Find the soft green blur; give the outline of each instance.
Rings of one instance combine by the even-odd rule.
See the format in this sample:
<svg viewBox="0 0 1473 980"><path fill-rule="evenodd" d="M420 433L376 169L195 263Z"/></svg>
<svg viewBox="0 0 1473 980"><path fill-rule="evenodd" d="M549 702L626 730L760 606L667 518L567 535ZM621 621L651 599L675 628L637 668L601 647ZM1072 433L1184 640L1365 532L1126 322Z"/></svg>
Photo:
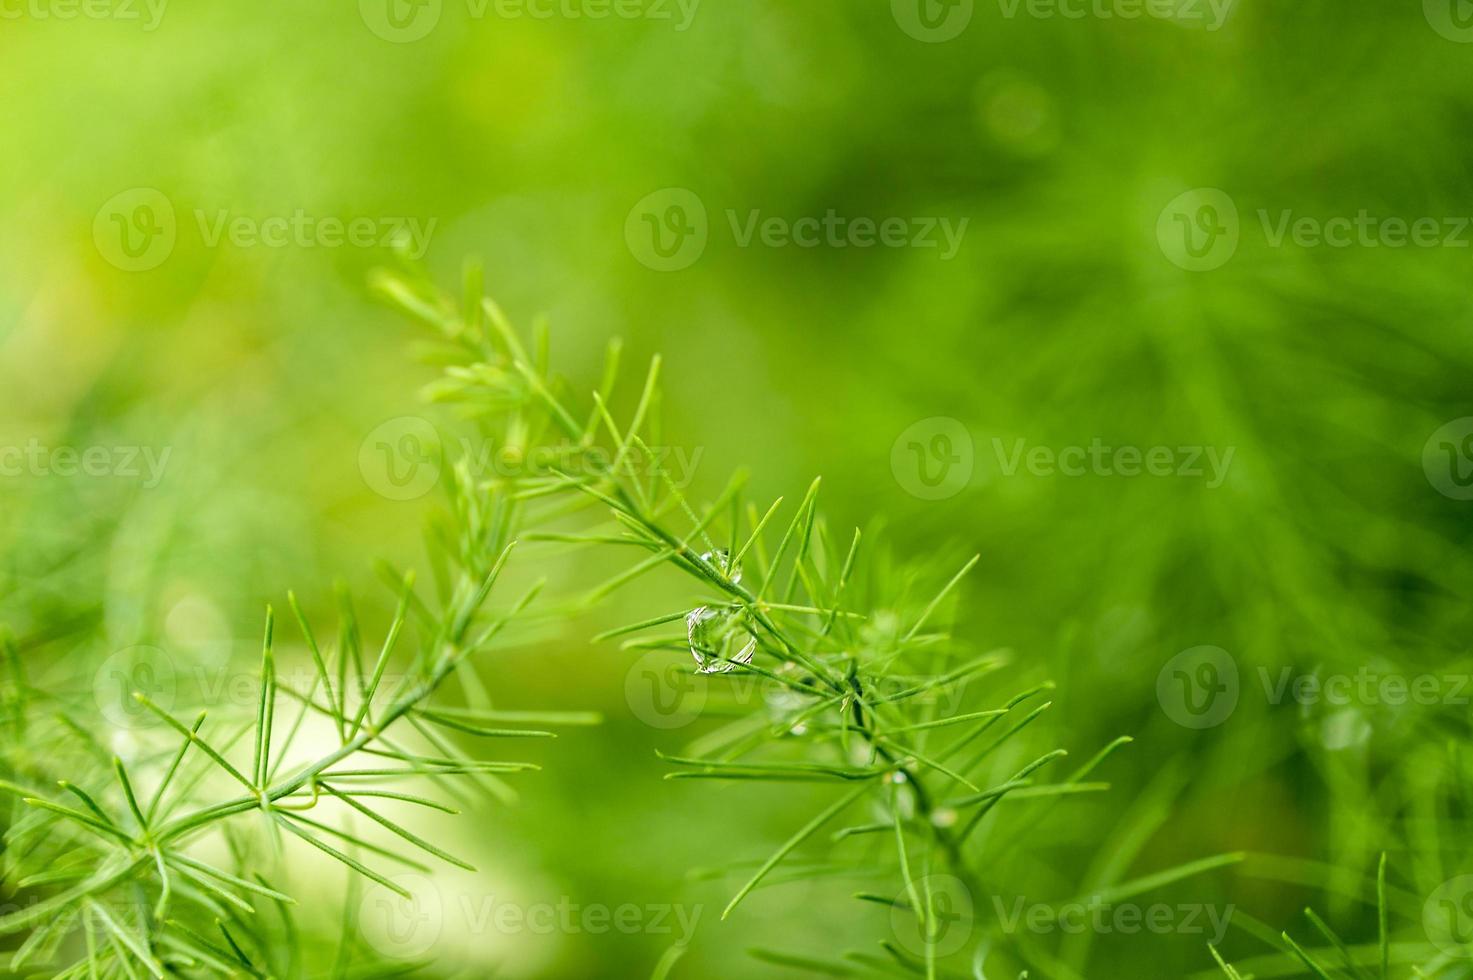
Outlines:
<svg viewBox="0 0 1473 980"><path fill-rule="evenodd" d="M1168 890L1165 900L1230 904L1279 930L1312 903L1358 944L1375 939L1364 886L1380 852L1409 853L1389 778L1430 746L1466 737L1465 707L1270 703L1279 672L1411 676L1452 671L1467 652L1470 502L1437 490L1441 426L1470 414L1470 256L1472 201L1473 44L1443 5L1237 1L1220 22L1204 0L1174 19L1043 15L1051 6L979 1L957 36L928 42L906 2L645 2L642 16L566 16L595 6L389 0L419 39L398 41L382 3L170 3L157 17L63 17L68 0L0 0L0 447L146 447L169 454L160 479L7 471L0 479L0 615L42 660L68 664L144 641L196 656L250 658L264 605L294 589L326 619L335 578L362 594L377 626L389 605L373 562L422 563L420 527L435 497L392 501L365 482L359 450L384 420L427 413L416 392L435 372L414 360L415 328L373 301L366 284L395 218L427 232L424 265L452 290L467 254L485 259L488 288L519 323L550 317L554 358L578 392L593 388L607 338L622 335L631 365L664 354L666 442L699 452L692 490L710 496L743 464L758 497L797 496L819 474L834 528L884 519L898 555L943 578L972 552L984 558L961 588L960 632L971 646L1015 650L1015 682L1057 681L1047 736L1082 759L1121 733L1136 739L1107 769L1110 793L1063 805L1012 845L1043 902L1224 851L1271 853L1313 862L1297 877L1222 870ZM884 938L886 916L853 912L849 884L818 878L767 888L728 922L716 921L737 881L700 870L762 859L822 802L818 794L666 782L654 751L680 752L705 723L668 731L640 719L629 653L588 639L602 629L680 608L690 587L667 576L621 591L597 613L547 628L483 676L504 705L601 710L607 723L534 748L546 772L516 782L520 803L441 822L484 872L469 894L520 903L700 907L697 934L675 977L786 975L742 958L753 945L828 956ZM682 928L447 934L444 976L645 977ZM1070 475L1009 461L1019 443L1031 447L1200 447L1233 454L1219 482L1206 475ZM1203 934L1109 935L1061 943L1088 977L1176 977L1211 968ZM1236 711L1210 729L1180 726L1158 696L1158 675L1173 655L1204 644L1228 650L1240 673ZM1217 268L1185 269L1172 202L1195 188L1218 188L1236 207L1237 250ZM1274 242L1283 214L1436 220L1435 244ZM829 215L908 222L899 246L771 245L759 221ZM913 493L939 423L909 428L939 417L971 478L940 500ZM692 219L692 195L706 211L705 250L663 261L644 221ZM119 231L171 231L172 250L129 256ZM372 220L372 244L339 244L330 223ZM1433 880L1468 870L1421 840ZM65 623L96 621L98 641L73 651ZM1188 197L1187 225L1234 220ZM1266 946L1233 930L1224 952L1250 958ZM1397 920L1418 933L1421 893ZM908 243L937 218L933 248Z"/></svg>

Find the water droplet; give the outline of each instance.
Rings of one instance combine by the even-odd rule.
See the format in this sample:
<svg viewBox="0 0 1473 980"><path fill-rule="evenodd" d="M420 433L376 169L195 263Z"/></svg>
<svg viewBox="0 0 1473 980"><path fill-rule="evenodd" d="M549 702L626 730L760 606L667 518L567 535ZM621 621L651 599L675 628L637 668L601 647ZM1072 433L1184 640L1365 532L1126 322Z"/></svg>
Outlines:
<svg viewBox="0 0 1473 980"><path fill-rule="evenodd" d="M948 807L944 807L933 811L931 820L934 826L945 829L954 826L957 822L958 818L958 814L956 810Z"/></svg>
<svg viewBox="0 0 1473 980"><path fill-rule="evenodd" d="M742 578L742 567L738 561L733 568L729 551L725 549L718 549L701 554L701 560L712 566L733 584L739 584Z"/></svg>
<svg viewBox="0 0 1473 980"><path fill-rule="evenodd" d="M736 665L749 663L755 651L756 637L751 629L746 611L739 606L714 607L700 606L687 615L688 638L692 654L698 666L698 673L719 673L731 671Z"/></svg>
<svg viewBox="0 0 1473 980"><path fill-rule="evenodd" d="M720 608L700 607L688 615L687 620L689 643L700 673L718 673L732 671L736 665L749 663L755 651L756 639L746 624L745 612L738 608Z"/></svg>
<svg viewBox="0 0 1473 980"><path fill-rule="evenodd" d="M751 663L757 641L748 612L738 604L720 606L700 606L687 615L688 640L692 654L697 664L697 672L702 674L723 673L733 670L737 665ZM731 563L729 552L723 549L703 553L701 559L712 566L735 585L741 578L741 565Z"/></svg>

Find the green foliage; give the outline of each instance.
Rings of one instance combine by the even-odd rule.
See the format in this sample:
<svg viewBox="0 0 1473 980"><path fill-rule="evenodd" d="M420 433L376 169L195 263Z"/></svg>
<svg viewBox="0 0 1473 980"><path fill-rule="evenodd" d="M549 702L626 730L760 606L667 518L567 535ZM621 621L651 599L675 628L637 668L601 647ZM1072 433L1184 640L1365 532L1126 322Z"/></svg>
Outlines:
<svg viewBox="0 0 1473 980"><path fill-rule="evenodd" d="M14 970L77 955L63 946L80 931L86 956L57 975L302 975L292 929L294 899L265 881L260 847L280 853L287 839L297 838L366 878L408 898L408 892L375 866L379 861L427 871L429 858L471 868L382 811L383 800L455 813L441 801L391 789L409 778L443 788L450 778L475 782L493 794L502 776L537 768L529 763L474 758L445 738L444 729L491 738L549 737L549 731L496 727L503 714L441 705L437 697L536 597L535 587L500 611L486 606L511 551L505 528L482 543L501 549L489 567L464 564L438 612L413 594L413 576L403 576L396 613L370 671L364 669L350 604L334 655L325 657L294 596L288 596L316 668L308 687L296 690L278 678L274 616L268 608L254 718L214 717L203 711L187 724L139 692L134 698L164 724L126 767L103 740L73 719L73 706L29 685L18 657L9 657L15 679L8 730L9 779L0 785L16 802L7 834L7 880L26 897L20 908L0 918L0 933L29 933L11 962ZM316 757L298 739L312 715L330 721L337 745ZM392 687L383 683L414 607L419 641ZM200 858L202 841L215 834L229 847L230 870ZM379 825L403 843L388 850L354 832L360 819ZM332 976L356 975L354 950L344 947ZM588 718L547 716L546 723L580 723ZM288 725L276 724L281 707L291 707ZM45 788L52 781L72 802ZM145 808L138 791L148 786Z"/></svg>
<svg viewBox="0 0 1473 980"><path fill-rule="evenodd" d="M480 266L467 264L461 298L447 298L408 263L375 275L375 291L433 333L422 354L440 372L423 393L473 435L450 460L446 506L433 515L426 535L431 588L420 589L414 573L382 567L394 609L378 644L366 649L354 599L339 587L336 640L323 644L295 593L286 596L309 679L304 688L285 678L277 617L268 607L253 705L182 716L138 692L135 701L158 722L122 751L107 730L86 723L85 698L32 685L16 638L4 633L6 776L0 787L11 800L4 876L20 903L0 920L0 933L24 937L10 964L15 972L47 966L58 976L381 976L425 968L428 963L387 963L359 941L353 900L362 881L411 897L386 868L473 867L420 829L416 812L454 813L509 798L505 778L539 768L485 749L507 739L548 739L554 726L595 722L594 714L500 710L475 666L504 648L515 629L578 617L625 587L662 572L683 576L699 598L592 637L627 656L667 650L692 657L688 669L730 697L689 745L660 752L668 780L756 786L808 801L770 854L737 857L711 874L731 884L720 918L737 920L773 885L857 879L853 910L880 909L884 924L869 948L750 949L754 961L824 976L1085 976L1088 945L1053 944L1008 925L979 902L1013 893L1016 863L1034 848L1053 809L1109 790L1098 778L1130 737L1115 737L1072 768L1041 733L1051 682L1007 686L1010 653L976 648L957 633L961 587L980 555L947 570L898 565L878 528L837 532L821 508L818 479L795 501L754 499L741 471L706 499L679 485L663 463L659 357L632 389L621 384L621 345L608 345L601 385L584 400L553 370L547 323L523 337L482 290ZM1309 943L1240 915L1232 921L1273 950L1241 966L1209 945L1210 960L1229 979L1288 975L1387 980L1404 964L1423 977L1463 975L1432 943L1392 943L1397 902L1436 890L1447 849L1434 828L1461 797L1457 756L1366 799L1363 818L1414 855L1415 887L1390 897L1384 853L1374 883L1377 944L1352 946L1311 909ZM308 847L340 864L348 876L338 943L329 955L302 953L287 852ZM1126 847L1092 869L1089 898L1124 902L1230 866L1259 877L1293 879L1281 864L1242 852L1199 858L1125 881ZM614 555L620 570L578 593L548 598L537 569L560 555ZM508 472L485 473L469 455L474 444L517 462ZM685 946L675 945L655 966L656 977L676 975ZM1161 806L1146 797L1134 818L1149 828ZM504 597L511 566L531 582ZM961 918L970 932L959 945L944 940Z"/></svg>
<svg viewBox="0 0 1473 980"><path fill-rule="evenodd" d="M448 812L452 807L409 788L469 782L494 798L502 777L537 768L527 763L473 756L446 737L540 738L551 732L505 725L469 669L475 657L493 653L504 629L535 611L540 581L498 608L498 581L524 539L631 553L626 570L559 611L586 605L659 567L678 569L709 596L696 610L675 610L603 635L628 649L687 648L708 678L746 687L751 709L703 737L698 755L667 755L671 779L830 786L825 803L735 889L721 916L731 916L800 851L822 842L842 865L892 879L883 896L858 895L912 915L923 940L919 957L885 940L887 956L938 976L933 935L944 929L930 888L943 872L983 894L982 849L970 847L986 817L1007 800L1099 791L1088 778L1121 739L1083 766L1049 780L1066 753L1044 750L1000 780L985 763L1021 737L1047 706L1040 685L976 710L946 711L1006 663L1002 653L967 651L946 629L958 584L975 557L929 595L899 592L857 529L838 547L819 509L817 480L784 518L782 500L761 509L746 499L740 474L709 503L692 502L664 474L649 441L657 426L659 360L652 362L631 415L621 426L608 407L618 378L618 345L611 346L604 386L576 413L548 366L548 334L540 326L527 346L492 302L481 299L470 271L465 305L456 308L415 280L386 274L377 285L402 308L439 330L443 376L427 393L476 421L482 436L530 461L518 475L478 481L464 458L456 460L449 507L433 525L435 595L420 595L413 574L392 575L397 607L377 651L367 657L352 601L342 594L337 643L324 647L294 594L287 599L311 664L311 682L299 689L280 677L277 620L268 608L254 710L180 718L139 692L135 700L161 722L126 764L106 748L107 735L75 720L80 707L32 686L12 651L7 792L14 798L7 879L32 902L0 919L0 931L27 935L12 968L55 961L64 976L95 973L295 976L324 967L301 961L291 946L295 901L259 856L302 844L328 855L352 873L408 897L384 866L469 865L386 812L389 802ZM347 924L331 975L346 976L360 963ZM332 747L317 753L303 736L315 719L330 726ZM211 839L226 845L229 861L202 858ZM357 829L371 824L397 841L389 848Z"/></svg>

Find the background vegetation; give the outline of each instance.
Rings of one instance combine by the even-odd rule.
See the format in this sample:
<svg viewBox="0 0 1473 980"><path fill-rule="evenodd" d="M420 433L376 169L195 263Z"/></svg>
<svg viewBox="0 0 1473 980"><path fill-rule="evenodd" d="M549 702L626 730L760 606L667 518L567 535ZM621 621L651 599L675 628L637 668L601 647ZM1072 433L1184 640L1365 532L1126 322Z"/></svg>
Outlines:
<svg viewBox="0 0 1473 980"><path fill-rule="evenodd" d="M934 591L975 552L982 559L957 589L956 638L964 649L1015 652L990 704L1049 679L1058 685L1030 737L1084 760L1122 734L1135 738L1101 772L1111 791L1020 814L991 837L1002 902L1054 903L1217 854L1249 856L1137 899L1235 910L1222 953L1240 962L1271 954L1278 929L1327 944L1300 913L1308 903L1374 961L1376 862L1387 851L1397 974L1464 975L1423 924L1424 906L1467 866L1465 745L1470 509L1441 478L1440 427L1470 414L1468 269L1469 158L1472 53L1451 8L1237 0L1217 25L1209 11L1130 19L979 2L949 40L927 42L902 4L703 2L691 16L541 16L444 0L421 39L399 43L375 6L193 4L68 18L61 0L0 7L0 133L0 446L167 448L163 478L66 476L56 466L0 476L0 614L32 669L82 690L115 652L147 643L189 667L250 670L259 659L261 610L291 589L325 622L341 579L379 636L395 605L373 562L423 566L423 524L444 491L395 500L363 453L384 421L422 415L453 441L461 425L416 397L440 369L411 360L421 335L367 288L388 218L431 227L423 265L453 291L467 253L484 258L487 288L520 324L548 315L557 365L578 393L597 386L607 339L622 335L630 365L664 354L664 443L699 454L689 493L711 500L737 466L750 466L753 497L797 502L817 474L835 530L884 522L896 558ZM517 903L701 907L697 937L676 969L695 977L751 975L750 946L822 956L875 947L889 914L851 909L854 882L814 871L716 919L743 875L708 870L764 859L826 800L812 788L662 781L664 762L718 722L653 725L641 694L651 665L596 633L696 603L690 582L658 572L588 613L538 623L483 671L502 706L600 711L606 722L528 750L546 771L517 781L518 802L435 823L436 839L483 870L445 893ZM678 934L523 930L445 933L431 975L646 976ZM743 245L729 218L826 216L967 220L954 257L937 248ZM1214 969L1203 933L1040 935L1060 976L1183 976ZM1017 441L1053 451L1088 445L1232 448L1225 479L1007 471ZM1224 649L1239 673L1232 713L1209 728L1188 728L1157 683L1171 658L1201 645ZM1162 211L1194 188L1219 188L1237 207L1237 251L1214 269L1183 269ZM1437 220L1437 245L1274 243L1281 214ZM1355 694L1346 704L1268 696L1283 672L1439 680L1430 704ZM705 249L666 272L640 241L641 213L668 214L667 187L693 193L708 214ZM972 474L952 495L932 500L905 464L912 425L947 418ZM281 247L209 233L224 214L249 226L295 216L375 220L375 247L330 244L320 224ZM154 189L174 213L167 255L119 255L112 214L139 219L137 188ZM617 560L546 550L553 592L570 595L619 571ZM337 869L314 886L340 898ZM1295 975L1282 957L1258 975Z"/></svg>

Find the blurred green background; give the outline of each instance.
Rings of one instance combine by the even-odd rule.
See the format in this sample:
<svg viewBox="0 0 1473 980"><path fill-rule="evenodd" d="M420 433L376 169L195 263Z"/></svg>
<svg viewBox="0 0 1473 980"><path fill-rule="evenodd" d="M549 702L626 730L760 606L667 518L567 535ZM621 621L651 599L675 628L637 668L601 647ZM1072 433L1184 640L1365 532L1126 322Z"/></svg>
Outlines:
<svg viewBox="0 0 1473 980"><path fill-rule="evenodd" d="M1130 0L1053 6L982 3L719 2L550 7L444 2L105 4L82 16L63 0L5 3L0 21L0 446L141 446L170 452L161 481L9 471L0 479L0 610L38 663L68 664L148 641L187 658L251 658L263 605L292 588L326 618L335 577L377 596L373 561L421 562L420 525L435 498L389 500L366 481L359 450L384 420L426 413L415 393L435 372L412 361L413 329L373 301L365 284L399 218L427 232L424 265L451 285L467 253L485 258L489 288L518 323L549 315L556 359L577 390L593 388L607 337L624 336L631 364L664 353L667 441L700 450L693 487L709 495L746 464L758 496L797 495L818 474L836 528L884 517L900 556L922 562L984 557L962 589L961 633L970 645L1014 649L1017 680L1056 680L1048 737L1083 757L1120 733L1137 741L1110 764L1111 793L1064 807L1006 858L1036 899L1069 897L1111 861L1135 875L1226 850L1276 853L1306 862L1278 878L1225 870L1182 887L1185 900L1231 904L1279 929L1311 901L1360 942L1370 936L1362 882L1383 848L1433 884L1454 873L1447 847L1406 830L1416 760L1466 736L1466 706L1273 704L1261 680L1281 672L1410 676L1467 669L1470 511L1432 434L1470 410L1470 230L1444 241L1473 211L1473 48L1458 5L1237 1L1221 11L1181 0L1171 16L1118 17ZM689 586L661 578L591 616L539 632L484 675L505 704L602 710L608 722L544 747L518 805L445 823L487 872L467 893L526 903L679 903L704 910L684 976L781 975L741 958L750 945L817 951L870 944L884 920L850 913L844 885L818 879L775 888L725 923L715 921L734 883L693 872L769 853L813 807L800 797L663 782L654 750L678 751L706 723L666 730L641 719L631 655L588 640L597 630L680 607ZM506 976L642 977L678 933L447 934L444 976L502 965ZM1210 447L1233 455L1219 486L1200 476L1066 475L1006 467L1019 439L1028 447ZM1229 652L1240 674L1235 712L1209 729L1180 726L1158 696L1159 672L1179 652L1208 644ZM1087 977L1176 977L1211 967L1203 935L1092 936ZM788 223L829 214L906 224L902 246L778 245L741 237L753 212ZM1275 241L1283 212L1320 222L1359 215L1438 222L1436 243ZM935 418L954 437L944 453L912 455L904 432ZM964 230L953 253L908 242L932 217ZM963 475L931 494L914 468L946 457ZM1195 259L1173 235L1211 229L1229 243ZM646 214L663 233L697 228L673 259L656 252ZM364 243L337 243L331 222L370 221ZM1460 821L1462 809L1433 800L1421 818ZM301 213L284 244L254 238ZM1226 948L1250 956L1264 947L1235 931ZM85 645L64 624L90 622Z"/></svg>

